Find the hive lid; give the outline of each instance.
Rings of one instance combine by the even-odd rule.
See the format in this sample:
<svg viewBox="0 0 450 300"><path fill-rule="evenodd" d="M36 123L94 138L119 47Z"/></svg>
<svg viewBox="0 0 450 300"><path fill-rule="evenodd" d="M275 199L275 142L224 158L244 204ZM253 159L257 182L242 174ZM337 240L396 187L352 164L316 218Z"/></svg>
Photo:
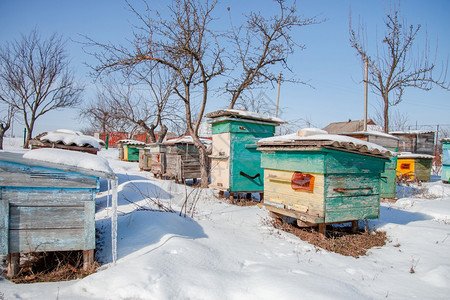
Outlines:
<svg viewBox="0 0 450 300"><path fill-rule="evenodd" d="M105 142L100 139L90 136L85 135L78 131L69 130L65 129L58 129L58 130L41 133L40 135L36 136L37 137L29 142L32 144L39 144L39 142L46 143L62 144L66 146L91 147L100 150L101 146L105 146Z"/></svg>
<svg viewBox="0 0 450 300"><path fill-rule="evenodd" d="M221 118L224 117L240 119L246 119L260 121L268 122L270 123L281 124L285 123L282 119L275 117L262 114L243 110L229 109L222 109L224 110L219 110L206 114L205 117L213 119Z"/></svg>
<svg viewBox="0 0 450 300"><path fill-rule="evenodd" d="M434 156L432 155L422 154L407 152L401 152L397 157L400 159L434 159Z"/></svg>
<svg viewBox="0 0 450 300"><path fill-rule="evenodd" d="M376 144L347 136L339 135L329 134L322 130L313 128L308 128L297 131L299 132L292 134L261 139L257 143L259 150L268 150L276 148L288 150L304 150L314 148L328 148L346 151L359 153L359 154L375 156L387 158L393 155L390 151L383 147Z"/></svg>

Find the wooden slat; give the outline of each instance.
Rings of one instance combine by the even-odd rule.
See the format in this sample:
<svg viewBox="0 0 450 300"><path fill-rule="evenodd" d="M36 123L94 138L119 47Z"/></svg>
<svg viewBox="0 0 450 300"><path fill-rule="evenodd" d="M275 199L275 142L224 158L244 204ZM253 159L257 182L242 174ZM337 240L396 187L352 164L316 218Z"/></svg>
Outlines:
<svg viewBox="0 0 450 300"><path fill-rule="evenodd" d="M57 251L80 250L88 250L84 238L84 231L81 227L80 229L74 229L36 230L9 230L9 235L10 239L9 246L10 247L9 252L14 253L40 252L47 251Z"/></svg>
<svg viewBox="0 0 450 300"><path fill-rule="evenodd" d="M362 208L347 209L331 210L327 210L325 217L325 223L339 222L356 220L369 219L374 219L379 217L379 205L377 206L368 207Z"/></svg>
<svg viewBox="0 0 450 300"><path fill-rule="evenodd" d="M7 200L2 198L2 193L0 188L0 255L5 255L9 253L8 248L9 241L8 237L9 227L9 204Z"/></svg>
<svg viewBox="0 0 450 300"><path fill-rule="evenodd" d="M327 198L325 203L326 211L333 210L337 210L341 209L343 210L352 208L353 209L362 208L370 206L370 207L379 205L379 195L369 195L367 196L346 196L330 198Z"/></svg>
<svg viewBox="0 0 450 300"><path fill-rule="evenodd" d="M17 206L79 206L84 205L83 203L87 201L94 202L95 196L93 189L80 189L40 188L17 188L10 187L6 188L3 188L3 197L9 201L10 205Z"/></svg>
<svg viewBox="0 0 450 300"><path fill-rule="evenodd" d="M96 245L95 226L95 202L85 202L84 205L84 236L85 250L88 249L95 249Z"/></svg>
<svg viewBox="0 0 450 300"><path fill-rule="evenodd" d="M295 218L301 221L306 222L317 224L318 223L322 223L324 222L324 218L316 215L306 214L308 213L302 213L294 210L286 209L281 208L266 204L267 203L259 203L258 206L266 209L277 214L289 217Z"/></svg>
<svg viewBox="0 0 450 300"><path fill-rule="evenodd" d="M327 175L325 181L326 179L325 189L327 198L330 197L355 196L364 195L373 195L371 194L379 195L380 191L380 179L379 174L369 174L365 175L349 174L344 174L340 175ZM346 191L342 191L341 189L347 189Z"/></svg>
<svg viewBox="0 0 450 300"><path fill-rule="evenodd" d="M10 230L23 230L46 229L50 230L61 228L83 228L85 215L84 214L84 206L78 207L16 207L10 206L10 224L9 226Z"/></svg>

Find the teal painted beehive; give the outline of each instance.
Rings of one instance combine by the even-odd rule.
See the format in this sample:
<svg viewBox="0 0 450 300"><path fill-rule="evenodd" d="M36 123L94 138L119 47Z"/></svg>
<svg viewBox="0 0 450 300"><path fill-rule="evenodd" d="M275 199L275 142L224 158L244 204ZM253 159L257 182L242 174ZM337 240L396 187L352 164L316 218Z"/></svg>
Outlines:
<svg viewBox="0 0 450 300"><path fill-rule="evenodd" d="M263 170L260 165L261 153L257 151L256 141L265 138L274 136L276 126L284 122L280 119L260 114L236 110L220 110L205 115L212 120L208 122L212 124L212 154L210 155L211 161L211 182L210 187L222 191L227 191L231 193L248 192L263 192L264 187L263 174Z"/></svg>
<svg viewBox="0 0 450 300"><path fill-rule="evenodd" d="M56 163L23 157L19 153L0 152L0 255L8 255L8 276L16 276L20 253L79 250L84 250L85 262L92 263L95 246L95 194L99 187L99 177L117 180L115 175L108 167L109 171L96 170L94 163L103 162L103 159L94 155L54 149L30 150L31 155L45 155L53 161L62 156L73 160L74 154L77 162L82 160L84 164L94 166L93 169L60 163Z"/></svg>
<svg viewBox="0 0 450 300"><path fill-rule="evenodd" d="M381 175L385 169L385 163L389 161L390 152L381 146L345 136L329 135L322 131L301 131L291 135L264 139L258 142L258 148L262 153L261 165L264 169L264 207L276 215L293 217L303 224L323 224L344 222L378 218L380 210L380 187Z"/></svg>
<svg viewBox="0 0 450 300"><path fill-rule="evenodd" d="M134 162L138 162L139 160L139 150L144 148L146 147L146 143L138 141L132 140L121 140L117 143L121 146L122 150L123 151L119 151L119 158L126 161Z"/></svg>
<svg viewBox="0 0 450 300"><path fill-rule="evenodd" d="M442 147L442 167L441 180L446 183L450 183L450 139L443 139L442 141L441 139Z"/></svg>

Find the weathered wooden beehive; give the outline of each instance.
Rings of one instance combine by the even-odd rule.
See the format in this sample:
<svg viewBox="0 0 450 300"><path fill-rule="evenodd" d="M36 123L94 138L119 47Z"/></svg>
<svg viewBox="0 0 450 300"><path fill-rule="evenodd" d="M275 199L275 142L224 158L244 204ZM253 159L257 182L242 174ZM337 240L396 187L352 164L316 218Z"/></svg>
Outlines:
<svg viewBox="0 0 450 300"><path fill-rule="evenodd" d="M156 177L162 178L163 174L165 174L166 170L166 160L165 155L166 147L161 143L154 143L150 144L151 166L150 170L152 174Z"/></svg>
<svg viewBox="0 0 450 300"><path fill-rule="evenodd" d="M398 155L397 160L397 164L396 169L399 177L402 179L408 180L416 182L421 181L429 181L431 177L431 173L432 161L435 157L431 155L403 152Z"/></svg>
<svg viewBox="0 0 450 300"><path fill-rule="evenodd" d="M264 169L264 201L262 205L275 216L286 216L296 218L299 225L310 225L319 224L319 231L323 233L325 229L325 224L352 221L357 225L357 220L378 218L380 210L380 181L384 166L388 160L390 152L381 146L345 136L329 135L324 131L312 130L302 130L296 134L259 140L257 149L262 152L261 165Z"/></svg>
<svg viewBox="0 0 450 300"><path fill-rule="evenodd" d="M151 169L151 158L150 147L147 147L139 149L139 167L141 171L150 171Z"/></svg>
<svg viewBox="0 0 450 300"><path fill-rule="evenodd" d="M226 191L230 192L230 198L233 198L233 193L246 192L257 192L262 193L264 188L263 174L263 170L260 165L261 153L256 150L256 141L268 137L274 136L276 126L284 122L280 119L260 114L237 110L228 109L217 111L204 115L209 118L212 125L212 154L210 155L211 161L211 187L220 191Z"/></svg>
<svg viewBox="0 0 450 300"><path fill-rule="evenodd" d="M174 179L178 182L180 179L183 183L187 179L193 179L195 181L201 177L199 153L197 147L194 145L192 137L188 136L177 138L167 140L163 144L165 147L165 158L166 166L165 175ZM201 139L204 144L210 144L212 141L205 139Z"/></svg>
<svg viewBox="0 0 450 300"><path fill-rule="evenodd" d="M376 131L358 131L360 132L342 133L342 134L366 141L372 143L382 146L388 150L392 152L398 152L399 144L401 141L401 139L392 135ZM396 184L397 170L396 172L397 164L397 156L390 156L390 161L385 163L385 171L381 175L380 197L384 198L396 198Z"/></svg>
<svg viewBox="0 0 450 300"><path fill-rule="evenodd" d="M446 183L450 183L450 139L443 139L441 140L442 146L442 163L441 180Z"/></svg>
<svg viewBox="0 0 450 300"><path fill-rule="evenodd" d="M134 162L138 162L139 160L139 150L145 147L146 147L146 143L140 141L132 140L122 140L118 141L118 143L123 150L119 152L119 158L126 161Z"/></svg>
<svg viewBox="0 0 450 300"><path fill-rule="evenodd" d="M0 213L1 217L0 230L0 255L8 255L8 274L11 278L17 274L19 261L20 253L56 251L83 250L85 267L92 263L94 258L95 240L95 194L99 186L99 178L116 179L113 171L102 171L58 163L49 162L27 158L40 153L51 151L50 159L55 159L61 152L70 153L70 151L51 149L31 150L24 155L16 153L0 152ZM79 157L86 165L93 155L80 153L74 153L78 155L85 155ZM96 162L102 158L94 156Z"/></svg>
<svg viewBox="0 0 450 300"><path fill-rule="evenodd" d="M399 146L399 152L408 152L421 154L434 155L435 149L435 131L424 131L416 130L414 131L402 132L398 131L394 132L390 132L390 134L395 136L401 138L402 141Z"/></svg>

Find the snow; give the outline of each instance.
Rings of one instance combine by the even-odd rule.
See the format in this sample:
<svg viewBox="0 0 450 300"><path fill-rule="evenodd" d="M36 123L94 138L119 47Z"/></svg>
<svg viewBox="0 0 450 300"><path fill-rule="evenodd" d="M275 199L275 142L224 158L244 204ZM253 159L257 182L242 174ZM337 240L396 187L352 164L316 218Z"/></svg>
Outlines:
<svg viewBox="0 0 450 300"><path fill-rule="evenodd" d="M174 138L166 140L163 144L193 144L194 142L192 136L184 136L182 137ZM200 140L202 143L203 144L211 144L212 141L210 139L206 139L200 138Z"/></svg>
<svg viewBox="0 0 450 300"><path fill-rule="evenodd" d="M118 161L117 149L108 149L100 153L119 177L117 263L112 265L111 242L111 208L107 208L107 181L102 181L96 202L96 224L103 247L97 254L103 265L97 272L83 279L66 282L27 284L14 284L7 280L0 280L0 291L5 299L376 299L447 299L450 292L450 187L439 180L405 188L401 197L396 203L382 203L380 219L368 221L368 226L387 232L389 241L385 246L371 249L367 255L359 258L347 257L320 249L292 235L270 227L268 212L257 207L240 207L231 205L217 199L217 192L210 189L195 189L169 181L155 179L150 173L139 171L138 163ZM173 208L176 213L147 210L156 207L155 202ZM186 197L188 201L187 216L178 216Z"/></svg>
<svg viewBox="0 0 450 300"><path fill-rule="evenodd" d="M353 132L350 134L357 134L375 136L382 137L391 139L400 140L402 140L401 139L397 137L390 134L389 134L375 130L366 130L368 131L363 131ZM346 134L345 132L344 134Z"/></svg>
<svg viewBox="0 0 450 300"><path fill-rule="evenodd" d="M420 154L408 152L401 152L398 154L398 158L405 159L421 159L419 158L428 159L434 159L434 155Z"/></svg>
<svg viewBox="0 0 450 300"><path fill-rule="evenodd" d="M225 116L223 117L230 116L238 116L245 119L246 118L252 119L272 122L282 124L286 122L281 119L276 117L249 111L233 109L222 109L224 110L220 110L206 114L205 116L209 118L215 118Z"/></svg>
<svg viewBox="0 0 450 300"><path fill-rule="evenodd" d="M44 135L40 137L40 140L44 142L47 141L56 143L61 142L67 145L76 145L80 147L84 146L89 145L97 149L101 149L101 145L105 145L103 141L94 137L90 136L83 135L81 132L64 129L59 129L55 131L48 132Z"/></svg>
<svg viewBox="0 0 450 300"><path fill-rule="evenodd" d="M101 172L109 174L114 174L114 173L109 164L108 160L100 156L88 153L65 150L61 149L47 148L43 148L41 149L37 149L26 152L23 156L24 158L56 163L64 165L82 168Z"/></svg>
<svg viewBox="0 0 450 300"><path fill-rule="evenodd" d="M121 140L117 142L118 144L135 145L148 145L144 142L138 141L137 140L123 139L125 140Z"/></svg>

